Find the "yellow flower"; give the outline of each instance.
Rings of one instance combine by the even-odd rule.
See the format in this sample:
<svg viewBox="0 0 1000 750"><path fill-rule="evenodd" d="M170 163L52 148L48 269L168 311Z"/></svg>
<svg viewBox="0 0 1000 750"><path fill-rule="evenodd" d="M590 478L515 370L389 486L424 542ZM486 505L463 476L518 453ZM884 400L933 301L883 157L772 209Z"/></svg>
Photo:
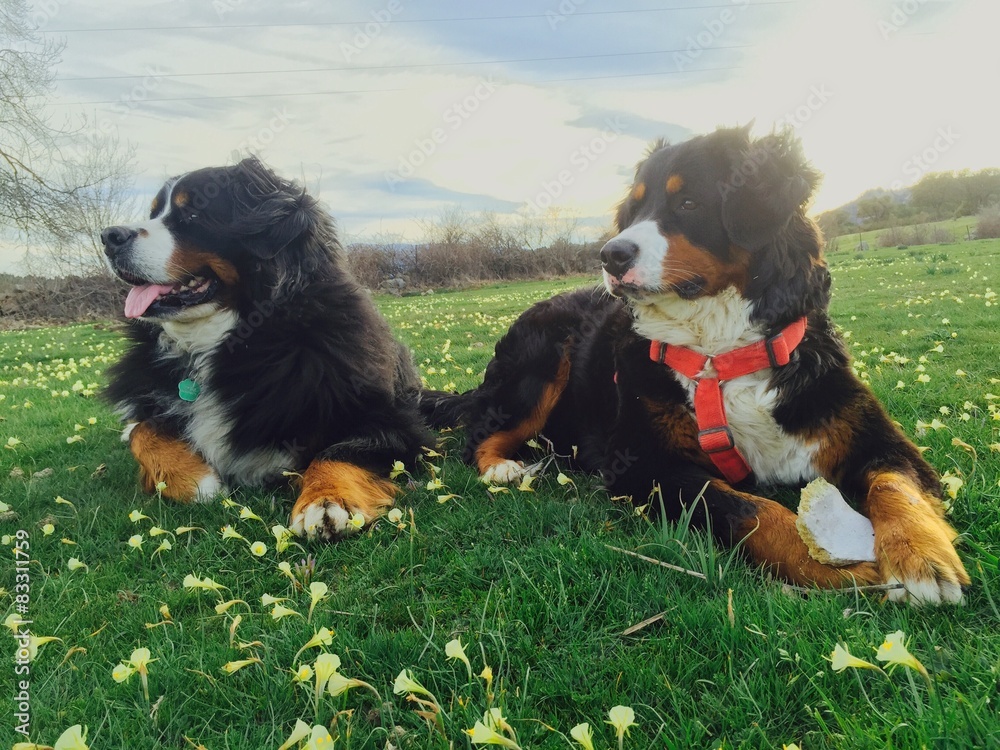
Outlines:
<svg viewBox="0 0 1000 750"><path fill-rule="evenodd" d="M249 549L252 554L257 557L263 556L267 551L267 546L263 542L257 541L250 544Z"/></svg>
<svg viewBox="0 0 1000 750"><path fill-rule="evenodd" d="M532 485L536 478L536 475L530 474L525 474L518 486L518 490L522 492L534 492Z"/></svg>
<svg viewBox="0 0 1000 750"><path fill-rule="evenodd" d="M302 616L297 612L280 604L276 604L271 611L271 617L276 621L289 616Z"/></svg>
<svg viewBox="0 0 1000 750"><path fill-rule="evenodd" d="M34 661L37 655L39 648L44 645L51 642L57 641L61 642L62 639L52 636L40 636L30 635L27 648L28 650L28 661Z"/></svg>
<svg viewBox="0 0 1000 750"><path fill-rule="evenodd" d="M131 547L135 549L141 549L143 542L143 535L137 534L129 538L127 543Z"/></svg>
<svg viewBox="0 0 1000 750"><path fill-rule="evenodd" d="M609 710L609 719L605 723L612 725L616 731L620 749L622 745L624 736L631 727L636 725L634 710L630 707L621 705L617 705Z"/></svg>
<svg viewBox="0 0 1000 750"><path fill-rule="evenodd" d="M320 725L313 726L308 742L303 746L303 750L332 750L334 741L326 728Z"/></svg>
<svg viewBox="0 0 1000 750"><path fill-rule="evenodd" d="M785 745L784 743L782 746L783 750L800 750L800 747L795 743Z"/></svg>
<svg viewBox="0 0 1000 750"><path fill-rule="evenodd" d="M394 681L393 690L394 694L399 695L410 693L426 695L433 698L433 696L429 691L413 678L411 673L404 669L397 676Z"/></svg>
<svg viewBox="0 0 1000 750"><path fill-rule="evenodd" d="M303 683L312 681L314 674L312 667L308 664L303 664L294 672L293 681L296 682Z"/></svg>
<svg viewBox="0 0 1000 750"><path fill-rule="evenodd" d="M239 517L242 520L255 520L259 521L263 523L263 519L252 511L249 507L245 506L241 506Z"/></svg>
<svg viewBox="0 0 1000 750"><path fill-rule="evenodd" d="M77 434L66 438L66 444L72 444L84 441L84 439L81 435Z"/></svg>
<svg viewBox="0 0 1000 750"><path fill-rule="evenodd" d="M149 701L148 686L148 665L157 660L150 658L151 654L148 648L141 647L134 650L128 660L123 660L113 669L112 676L116 682L122 683L128 680L133 674L138 673L141 679L145 698Z"/></svg>
<svg viewBox="0 0 1000 750"><path fill-rule="evenodd" d="M167 484L163 481L159 481L155 486L156 493L162 493L167 488Z"/></svg>
<svg viewBox="0 0 1000 750"><path fill-rule="evenodd" d="M309 615L306 619L307 622L312 620L312 615L313 611L319 603L329 595L330 587L321 581L313 581L309 586Z"/></svg>
<svg viewBox="0 0 1000 750"><path fill-rule="evenodd" d="M183 588L190 588L218 591L227 588L208 577L200 579L192 574L188 574L183 580Z"/></svg>
<svg viewBox="0 0 1000 750"><path fill-rule="evenodd" d="M231 498L226 497L221 499L221 503L224 508L232 508L237 507L238 504L234 502Z"/></svg>
<svg viewBox="0 0 1000 750"><path fill-rule="evenodd" d="M261 602L263 607L267 607L284 601L288 601L288 598L280 598L266 593L261 596Z"/></svg>
<svg viewBox="0 0 1000 750"><path fill-rule="evenodd" d="M175 534L178 536L197 530L205 531L200 527L182 526L175 529Z"/></svg>
<svg viewBox="0 0 1000 750"><path fill-rule="evenodd" d="M348 526L355 530L359 530L362 529L365 523L365 518L363 514L359 513L354 513L350 518L347 523Z"/></svg>
<svg viewBox="0 0 1000 750"><path fill-rule="evenodd" d="M148 519L150 518L137 509L130 512L128 517L133 523L137 523L141 520Z"/></svg>
<svg viewBox="0 0 1000 750"><path fill-rule="evenodd" d="M262 660L255 657L244 659L244 660L231 661L222 666L220 669L228 674L232 674L251 664L258 663L262 663Z"/></svg>
<svg viewBox="0 0 1000 750"><path fill-rule="evenodd" d="M461 661L466 665L469 680L471 681L472 677L472 670L471 665L460 639L457 638L450 641L445 644L445 654L447 658Z"/></svg>
<svg viewBox="0 0 1000 750"><path fill-rule="evenodd" d="M356 686L359 681L348 678L336 671L327 681L326 688L328 693L333 697L338 697L344 693L349 689Z"/></svg>
<svg viewBox="0 0 1000 750"><path fill-rule="evenodd" d="M87 730L83 728L78 724L70 727L62 733L56 741L53 750L89 750L89 746L86 743Z"/></svg>
<svg viewBox="0 0 1000 750"><path fill-rule="evenodd" d="M288 750L299 743L302 740L309 736L310 732L309 726L300 719L297 719L295 727L288 738L277 750Z"/></svg>
<svg viewBox="0 0 1000 750"><path fill-rule="evenodd" d="M426 488L428 491L432 491L445 488L443 481L439 478L435 477L427 483Z"/></svg>
<svg viewBox="0 0 1000 750"><path fill-rule="evenodd" d="M8 438L5 447L12 450L23 443L21 440L13 436Z"/></svg>
<svg viewBox="0 0 1000 750"><path fill-rule="evenodd" d="M393 463L392 468L389 475L390 479L395 479L406 472L405 464L401 461L398 460Z"/></svg>
<svg viewBox="0 0 1000 750"><path fill-rule="evenodd" d="M573 485L575 484L571 478L570 478L561 471L557 476L557 481L559 484L564 486L569 485Z"/></svg>
<svg viewBox="0 0 1000 750"><path fill-rule="evenodd" d="M337 654L329 653L321 653L317 657L314 663L314 667L317 683L317 689L322 690L326 682L341 666L341 659Z"/></svg>
<svg viewBox="0 0 1000 750"><path fill-rule="evenodd" d="M56 496L54 500L56 504L68 505L72 507L75 507L73 503L60 496Z"/></svg>
<svg viewBox="0 0 1000 750"><path fill-rule="evenodd" d="M486 690L488 694L491 689L493 678L493 673L492 668L488 665L486 665L478 676L486 682Z"/></svg>
<svg viewBox="0 0 1000 750"><path fill-rule="evenodd" d="M931 380L930 376L925 373L922 373L916 378L917 382L923 383L927 383Z"/></svg>
<svg viewBox="0 0 1000 750"><path fill-rule="evenodd" d="M876 656L877 660L887 663L891 668L897 665L901 665L919 672L930 683L930 678L925 666L908 651L904 642L905 634L899 630L887 635L884 642L877 650Z"/></svg>
<svg viewBox="0 0 1000 750"><path fill-rule="evenodd" d="M233 599L223 602L221 602L215 606L216 613L221 615L225 613L231 608L237 604L247 604L243 599Z"/></svg>
<svg viewBox="0 0 1000 750"><path fill-rule="evenodd" d="M91 417L87 419L87 423L90 425L94 425L97 423L97 419L95 417Z"/></svg>
<svg viewBox="0 0 1000 750"><path fill-rule="evenodd" d="M287 561L283 561L277 564L278 570L292 581L296 581L294 575L291 570L291 565Z"/></svg>
<svg viewBox="0 0 1000 750"><path fill-rule="evenodd" d="M235 529L230 525L226 525L221 529L220 533L223 540L232 539L239 539L237 540L248 541L242 535L235 531Z"/></svg>
<svg viewBox="0 0 1000 750"><path fill-rule="evenodd" d="M964 484L964 481L959 477L952 474L950 470L947 470L940 478L941 483L945 486L946 493L952 500L957 499L958 492Z"/></svg>
<svg viewBox="0 0 1000 750"><path fill-rule="evenodd" d="M164 539L153 553L152 552L151 558L166 551L170 551L172 548L172 544L169 539Z"/></svg>
<svg viewBox="0 0 1000 750"><path fill-rule="evenodd" d="M391 523L396 524L400 523L403 516L402 510L398 508L393 508L388 512L387 516L387 520Z"/></svg>
<svg viewBox="0 0 1000 750"><path fill-rule="evenodd" d="M303 651L313 648L330 645L334 634L327 627L322 627L298 650L293 659L294 662Z"/></svg>
<svg viewBox="0 0 1000 750"><path fill-rule="evenodd" d="M16 612L8 615L5 619L3 624L10 629L13 634L18 634L22 623L24 622L23 618Z"/></svg>
<svg viewBox="0 0 1000 750"><path fill-rule="evenodd" d="M54 533L55 527L52 523L45 523L42 527L43 536L48 536Z"/></svg>
<svg viewBox="0 0 1000 750"><path fill-rule="evenodd" d="M584 722L573 727L570 731L570 736L583 747L584 750L594 750L593 741L593 733L589 723Z"/></svg>
<svg viewBox="0 0 1000 750"><path fill-rule="evenodd" d="M515 750L521 750L516 742L500 734L487 726L482 721L477 721L472 729L464 730L470 737L472 744L489 744L500 745Z"/></svg>
<svg viewBox="0 0 1000 750"><path fill-rule="evenodd" d="M67 562L67 566L69 570L74 571L81 569L87 569L88 566L75 557L71 557Z"/></svg>
<svg viewBox="0 0 1000 750"><path fill-rule="evenodd" d="M842 645L838 643L829 658L832 664L832 669L836 672L841 672L848 668L873 669L871 670L881 671L879 667L869 662L853 656Z"/></svg>
<svg viewBox="0 0 1000 750"><path fill-rule="evenodd" d="M289 529L279 524L277 524L271 527L271 532L276 541L276 551L280 553L285 551L289 545L292 533Z"/></svg>

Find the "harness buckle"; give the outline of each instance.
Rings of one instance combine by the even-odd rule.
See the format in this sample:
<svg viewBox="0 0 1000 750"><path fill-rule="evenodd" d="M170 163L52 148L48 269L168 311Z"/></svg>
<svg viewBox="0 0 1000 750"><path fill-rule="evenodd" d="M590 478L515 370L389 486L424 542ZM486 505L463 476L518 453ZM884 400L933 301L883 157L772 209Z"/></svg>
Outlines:
<svg viewBox="0 0 1000 750"><path fill-rule="evenodd" d="M790 360L790 351L784 337L784 331L765 341L765 348L769 361L770 367L775 368L786 365Z"/></svg>
<svg viewBox="0 0 1000 750"><path fill-rule="evenodd" d="M699 444L703 451L708 454L720 453L731 450L735 448L735 442L733 434L728 425L699 430L698 437Z"/></svg>

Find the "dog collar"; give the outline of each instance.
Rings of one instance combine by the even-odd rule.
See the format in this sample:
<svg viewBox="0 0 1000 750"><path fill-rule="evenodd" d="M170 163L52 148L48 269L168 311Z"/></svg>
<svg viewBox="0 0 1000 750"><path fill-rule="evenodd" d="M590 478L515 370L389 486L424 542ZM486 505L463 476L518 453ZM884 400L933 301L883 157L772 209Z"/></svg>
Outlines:
<svg viewBox="0 0 1000 750"><path fill-rule="evenodd" d="M699 445L731 484L743 481L752 470L738 449L726 417L721 383L765 369L785 366L790 360L791 354L803 339L808 320L804 317L789 325L773 337L714 356L703 355L688 348L651 340L649 352L650 359L671 368L696 382L694 405ZM702 374L710 364L716 374L710 377Z"/></svg>

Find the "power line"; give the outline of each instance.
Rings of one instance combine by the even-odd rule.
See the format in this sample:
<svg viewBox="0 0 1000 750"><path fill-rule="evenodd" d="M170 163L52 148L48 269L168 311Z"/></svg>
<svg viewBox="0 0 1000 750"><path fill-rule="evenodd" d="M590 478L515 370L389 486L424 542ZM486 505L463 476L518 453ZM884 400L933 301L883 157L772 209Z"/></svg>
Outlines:
<svg viewBox="0 0 1000 750"><path fill-rule="evenodd" d="M41 29L41 33L98 33L113 32L203 30L293 28L297 27L308 28L338 26L363 26L375 20L370 17L358 20L348 21L270 24L228 24L177 26L111 27L57 29ZM545 19L561 15L553 11L546 14L524 14L500 16L450 17L416 19L392 18L390 24L438 23L536 19ZM730 2L717 4L705 5L679 6L675 7L600 11L576 11L564 16L569 17L675 12L690 10L707 10L723 8L733 9L734 5ZM802 0L755 0L751 7L798 4Z"/></svg>
<svg viewBox="0 0 1000 750"><path fill-rule="evenodd" d="M157 79L172 78L279 74L325 72L359 72L385 70L444 67L467 67L483 65L556 61L653 55L686 52L684 48L636 52L606 53L549 57L523 58L459 62L358 66L327 67L275 70L234 71L157 74ZM58 82L74 82L108 80L127 80L148 78L150 74L131 74L127 75L56 78ZM712 47L708 51L746 49L757 45L733 45L729 46Z"/></svg>
<svg viewBox="0 0 1000 750"><path fill-rule="evenodd" d="M328 96L355 94L384 93L418 90L430 90L432 87L398 87L396 88L316 91L312 92L288 92L218 95L191 97L167 97L138 99L135 104L189 101L195 102L201 101L288 97ZM548 83L603 80L664 75L671 75L723 71L739 69L743 66L729 66L723 67L682 70L659 71L629 74L622 74L541 80L528 83ZM124 99L110 100L66 102L52 102L50 106L85 106L128 103Z"/></svg>

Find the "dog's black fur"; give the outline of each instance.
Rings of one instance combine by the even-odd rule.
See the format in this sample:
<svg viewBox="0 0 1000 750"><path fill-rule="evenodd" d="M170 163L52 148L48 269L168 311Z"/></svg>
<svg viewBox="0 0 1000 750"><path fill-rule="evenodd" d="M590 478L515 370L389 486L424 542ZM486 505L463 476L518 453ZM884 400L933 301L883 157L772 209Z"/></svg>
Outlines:
<svg viewBox="0 0 1000 750"><path fill-rule="evenodd" d="M951 544L956 534L943 519L940 484L935 473L850 368L849 356L828 315L830 281L818 229L803 210L819 178L803 156L799 142L786 132L752 140L747 129L722 129L674 146L658 141L637 168L634 186L615 214L618 233L601 251L606 289L584 289L538 303L522 315L499 342L480 387L461 395L427 392L421 405L432 426L467 426L466 456L488 481L518 481L525 440L541 431L562 455L575 452L578 467L603 473L609 492L656 510L661 502L672 519L695 503L694 522L707 524L724 544L742 543L752 558L798 584L838 585L851 576L858 581L901 581L916 601L959 601L968 577ZM805 336L787 364L722 387L734 400L726 406L738 448L753 458L751 479L733 487L700 446L692 405L693 381L651 358L651 339L713 356L769 339L802 317L808 318ZM812 561L795 528L795 514L754 493L756 484L801 484L818 476L834 484L874 523L877 567L864 562L841 570Z"/></svg>
<svg viewBox="0 0 1000 750"><path fill-rule="evenodd" d="M154 202L148 225L109 228L103 234L110 266L132 285L183 283L186 278L206 279L207 291L192 298L187 291L159 296L128 328L133 345L109 373L108 399L126 421L145 423L159 435L185 442L228 485L286 482L280 470L303 472L315 460L345 462L385 476L395 459L412 460L429 438L417 408L420 380L408 349L396 341L370 298L349 271L330 215L305 190L251 158L231 167L201 169L168 181ZM142 242L152 234L169 238L169 257L144 259ZM219 320L230 326L220 334L198 330L188 319L194 310L206 312L205 321ZM192 403L178 398L178 383L195 374L202 393ZM192 426L201 408L213 408L216 429ZM244 459L253 454L273 463L266 472ZM199 444L209 432L226 446Z"/></svg>

